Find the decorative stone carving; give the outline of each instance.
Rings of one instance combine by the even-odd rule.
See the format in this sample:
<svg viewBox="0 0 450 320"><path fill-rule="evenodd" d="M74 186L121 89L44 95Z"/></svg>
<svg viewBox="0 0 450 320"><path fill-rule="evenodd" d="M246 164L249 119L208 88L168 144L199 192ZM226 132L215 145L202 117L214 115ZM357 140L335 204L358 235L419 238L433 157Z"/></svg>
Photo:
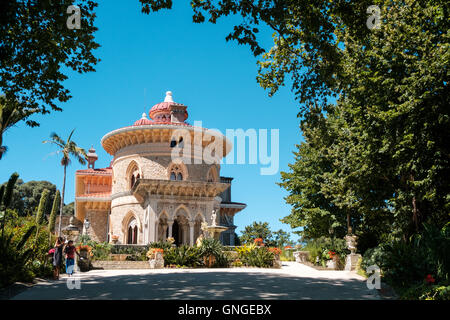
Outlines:
<svg viewBox="0 0 450 320"><path fill-rule="evenodd" d="M349 231L349 233L345 238L348 248L351 252L346 258L346 262L345 269L347 271L353 271L357 268L356 267L358 261L361 256L360 254L356 254L357 244L357 239L358 237L356 235L352 234L352 230L350 226Z"/></svg>
<svg viewBox="0 0 450 320"><path fill-rule="evenodd" d="M300 263L304 263L308 261L309 257L309 252L307 251L297 251L293 253L293 254L296 260L296 262Z"/></svg>
<svg viewBox="0 0 450 320"><path fill-rule="evenodd" d="M150 259L149 262L150 268L153 269L159 269L164 268L164 259L162 253L158 252L157 251L154 255L155 257L154 259Z"/></svg>

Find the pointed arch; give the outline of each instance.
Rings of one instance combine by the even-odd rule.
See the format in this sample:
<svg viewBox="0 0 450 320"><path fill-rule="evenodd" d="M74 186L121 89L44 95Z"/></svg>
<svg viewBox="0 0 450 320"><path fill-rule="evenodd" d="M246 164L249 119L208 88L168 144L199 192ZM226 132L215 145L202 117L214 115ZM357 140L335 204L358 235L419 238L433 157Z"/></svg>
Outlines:
<svg viewBox="0 0 450 320"><path fill-rule="evenodd" d="M127 167L126 176L128 188L131 189L137 181L138 179L143 178L143 175L141 171L140 167L136 161L132 160Z"/></svg>
<svg viewBox="0 0 450 320"><path fill-rule="evenodd" d="M174 219L178 216L180 211L181 211L181 213L185 212L185 214L181 214L183 217L184 215L186 219L191 220L192 216L190 211L186 205L182 204L181 204L173 211L172 218L173 219Z"/></svg>
<svg viewBox="0 0 450 320"><path fill-rule="evenodd" d="M138 244L140 239L139 234L143 233L142 232L142 225L140 220L137 214L135 214L131 209L124 217L122 220L123 243L130 244Z"/></svg>
<svg viewBox="0 0 450 320"><path fill-rule="evenodd" d="M187 168L184 163L180 162L171 162L167 168L167 175L169 180L187 180L188 176L188 172Z"/></svg>

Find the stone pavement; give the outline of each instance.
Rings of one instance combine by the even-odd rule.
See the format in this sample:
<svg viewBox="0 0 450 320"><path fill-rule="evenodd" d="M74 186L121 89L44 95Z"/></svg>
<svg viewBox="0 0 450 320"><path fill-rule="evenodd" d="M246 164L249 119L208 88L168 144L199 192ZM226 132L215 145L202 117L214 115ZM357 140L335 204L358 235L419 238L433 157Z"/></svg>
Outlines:
<svg viewBox="0 0 450 320"><path fill-rule="evenodd" d="M42 299L143 299L206 299L210 300L221 299L239 300L244 299L284 299L289 300L312 299L380 299L377 291L368 289L363 278L353 272L328 270L322 271L294 262L283 262L283 267L278 269L240 268L216 269L178 269L114 270L95 270L78 274L80 281L80 289L68 289L65 275L58 281L42 281L14 297L15 300Z"/></svg>

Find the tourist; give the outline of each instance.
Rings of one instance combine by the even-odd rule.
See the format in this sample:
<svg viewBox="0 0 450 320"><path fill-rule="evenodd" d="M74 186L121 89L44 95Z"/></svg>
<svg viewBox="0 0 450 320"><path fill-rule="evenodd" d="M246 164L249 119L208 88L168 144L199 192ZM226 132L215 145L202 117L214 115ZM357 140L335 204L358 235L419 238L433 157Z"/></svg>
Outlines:
<svg viewBox="0 0 450 320"><path fill-rule="evenodd" d="M62 237L58 237L54 247L53 259L54 273L54 279L57 280L59 279L61 264L62 266L62 254L64 242L64 240Z"/></svg>
<svg viewBox="0 0 450 320"><path fill-rule="evenodd" d="M66 246L64 250L64 252L66 255L66 272L69 276L69 277L73 275L75 252L79 257L79 254L74 245L72 240L70 240Z"/></svg>

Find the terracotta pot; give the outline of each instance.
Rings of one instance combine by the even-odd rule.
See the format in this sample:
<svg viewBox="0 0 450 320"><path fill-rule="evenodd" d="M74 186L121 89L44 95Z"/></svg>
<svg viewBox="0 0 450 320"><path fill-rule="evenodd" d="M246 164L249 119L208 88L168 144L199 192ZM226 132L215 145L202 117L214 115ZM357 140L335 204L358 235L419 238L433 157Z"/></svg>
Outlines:
<svg viewBox="0 0 450 320"><path fill-rule="evenodd" d="M204 263L207 268L208 266L208 268L213 266L215 262L215 256L213 255L208 256L210 257L204 257Z"/></svg>

